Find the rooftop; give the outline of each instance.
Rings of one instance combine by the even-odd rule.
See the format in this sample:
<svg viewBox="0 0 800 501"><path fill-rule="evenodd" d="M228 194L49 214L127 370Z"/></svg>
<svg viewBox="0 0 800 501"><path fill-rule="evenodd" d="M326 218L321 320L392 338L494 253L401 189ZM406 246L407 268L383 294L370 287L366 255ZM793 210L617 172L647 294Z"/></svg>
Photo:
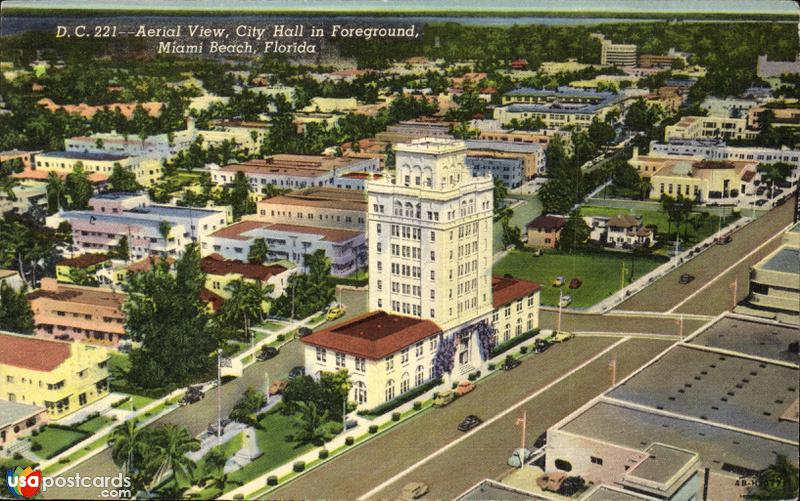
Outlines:
<svg viewBox="0 0 800 501"><path fill-rule="evenodd" d="M36 154L37 159L42 157L49 158L55 157L56 158L65 158L79 160L112 161L122 161L130 157L127 155L121 155L106 153L78 152L76 151L50 151L46 152Z"/></svg>
<svg viewBox="0 0 800 501"><path fill-rule="evenodd" d="M581 498L581 501L644 501L654 501L656 498L610 486L603 484L601 484L588 491L586 497Z"/></svg>
<svg viewBox="0 0 800 501"><path fill-rule="evenodd" d="M540 215L525 225L527 228L546 229L561 229L566 223L567 219L563 216L545 215Z"/></svg>
<svg viewBox="0 0 800 501"><path fill-rule="evenodd" d="M87 253L75 257L62 260L57 263L57 265L78 268L85 268L93 266L109 260L110 259L106 254L94 253Z"/></svg>
<svg viewBox="0 0 800 501"><path fill-rule="evenodd" d="M486 479L471 488L466 492L457 497L455 501L477 501L492 500L515 501L543 501L547 499L536 495L530 492L511 487L490 479Z"/></svg>
<svg viewBox="0 0 800 501"><path fill-rule="evenodd" d="M664 485L669 484L671 479L686 469L687 466L696 461L697 454L689 451L662 444L654 443L644 451L648 456L642 461L628 471L626 476L635 479L639 479Z"/></svg>
<svg viewBox="0 0 800 501"><path fill-rule="evenodd" d="M49 372L56 368L70 357L71 352L69 343L35 338L34 337L0 332L0 364L26 369L44 372Z"/></svg>
<svg viewBox="0 0 800 501"><path fill-rule="evenodd" d="M19 422L45 411L45 408L43 407L15 402L0 400L0 429Z"/></svg>
<svg viewBox="0 0 800 501"><path fill-rule="evenodd" d="M485 150L506 152L515 153L532 153L540 151L543 148L537 143L515 143L507 141L479 140L465 140L468 149L473 150Z"/></svg>
<svg viewBox="0 0 800 501"><path fill-rule="evenodd" d="M80 303L97 307L101 307L121 309L122 305L126 299L127 294L109 288L80 286L59 283L51 282L46 279L42 281L42 287L28 294L28 299L31 301L38 299L45 299L62 302L68 304Z"/></svg>
<svg viewBox="0 0 800 501"><path fill-rule="evenodd" d="M214 253L201 259L201 268L203 272L210 274L219 275L238 274L245 278L260 281L264 281L287 270L284 266L256 264L233 260L225 260L221 255Z"/></svg>
<svg viewBox="0 0 800 501"><path fill-rule="evenodd" d="M381 311L376 311L362 315L330 328L318 331L302 339L304 343L347 353L374 360L383 358L415 343L442 331L433 321L391 314Z"/></svg>
<svg viewBox="0 0 800 501"><path fill-rule="evenodd" d="M495 309L505 305L534 293L540 289L539 284L532 282L507 276L502 277L498 276L492 276L492 289L493 305Z"/></svg>
<svg viewBox="0 0 800 501"><path fill-rule="evenodd" d="M763 269L780 272L797 274L800 269L800 248L784 246L765 261L757 266Z"/></svg>
<svg viewBox="0 0 800 501"><path fill-rule="evenodd" d="M300 234L316 236L323 240L342 243L362 235L364 232L328 228L315 226L305 226L285 224L266 223L257 221L245 220L217 231L210 236L215 237L226 238L245 241L265 234L270 231L287 233L296 235Z"/></svg>
<svg viewBox="0 0 800 501"><path fill-rule="evenodd" d="M362 191L346 189L315 187L296 192L292 192L287 194L261 200L259 204L276 204L334 209L357 210L366 212L367 208L366 194Z"/></svg>
<svg viewBox="0 0 800 501"><path fill-rule="evenodd" d="M356 160L343 157L332 157L309 155L278 154L270 156L264 159L254 159L239 163L228 164L221 169L227 172L243 172L257 174L279 174L300 177L316 177L349 165Z"/></svg>
<svg viewBox="0 0 800 501"><path fill-rule="evenodd" d="M691 340L691 344L732 351L754 356L797 364L800 364L800 359L797 353L793 353L788 350L789 343L800 340L800 332L797 328L764 321L747 320L739 318L725 317L706 329Z"/></svg>
<svg viewBox="0 0 800 501"><path fill-rule="evenodd" d="M127 271L132 273L141 272L145 272L149 271L154 263L157 263L163 259L164 259L167 265L170 266L175 262L174 258L170 256L163 258L157 255L146 257L127 266L126 269Z"/></svg>

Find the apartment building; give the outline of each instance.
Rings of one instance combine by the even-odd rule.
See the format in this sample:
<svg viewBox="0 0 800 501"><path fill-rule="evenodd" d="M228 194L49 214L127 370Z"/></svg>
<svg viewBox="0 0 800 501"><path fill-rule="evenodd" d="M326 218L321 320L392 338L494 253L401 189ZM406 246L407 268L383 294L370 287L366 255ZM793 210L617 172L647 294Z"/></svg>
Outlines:
<svg viewBox="0 0 800 501"><path fill-rule="evenodd" d="M527 236L526 247L543 248L549 248L553 249L557 247L561 232L566 223L567 219L563 216L553 215L541 215L530 221L526 226L526 232Z"/></svg>
<svg viewBox="0 0 800 501"><path fill-rule="evenodd" d="M260 200L257 204L257 216L250 218L269 223L332 228L364 232L366 228L367 201L365 193L348 189L342 189L323 187L315 187Z"/></svg>
<svg viewBox="0 0 800 501"><path fill-rule="evenodd" d="M43 278L40 287L27 295L32 309L35 327L35 335L42 338L74 341L106 347L116 348L125 334L124 325L124 315L122 306L127 299L127 294L112 289L80 286L69 284L62 284L51 278Z"/></svg>
<svg viewBox="0 0 800 501"><path fill-rule="evenodd" d="M665 142L670 142L674 140L684 140L714 138L728 140L754 139L758 132L747 128L747 119L715 116L702 117L698 116L687 116L680 119L678 123L665 127Z"/></svg>
<svg viewBox="0 0 800 501"><path fill-rule="evenodd" d="M47 410L42 406L24 404L0 399L0 446L5 446L15 441L19 438L26 436L45 425L48 420Z"/></svg>
<svg viewBox="0 0 800 501"><path fill-rule="evenodd" d="M109 394L108 349L83 344L33 338L29 336L0 332L0 399L21 404L44 407L50 420L57 420L78 410Z"/></svg>
<svg viewBox="0 0 800 501"><path fill-rule="evenodd" d="M568 149L571 147L571 134L567 131L561 131L554 129L543 129L535 131L511 130L502 129L498 130L481 130L479 134L478 139L490 141L502 141L514 144L537 144L546 150L550 142L557 134ZM500 121L497 122L499 128Z"/></svg>
<svg viewBox="0 0 800 501"><path fill-rule="evenodd" d="M134 156L126 154L99 153L72 151L50 151L36 154L35 159L35 169L44 172L50 172L71 173L79 163L87 173L98 173L110 176L116 163L124 169L131 172L135 175L137 182L144 186L150 186L160 179L162 172L161 162L158 158L146 156Z"/></svg>
<svg viewBox="0 0 800 501"><path fill-rule="evenodd" d="M784 148L779 149L758 147L747 147L729 146L723 140L715 139L697 139L693 140L672 140L666 143L652 141L649 148L651 156L661 157L670 156L692 156L710 160L751 161L759 163L772 163L783 162L790 163L800 170L800 150Z"/></svg>
<svg viewBox="0 0 800 501"><path fill-rule="evenodd" d="M131 257L135 260L158 254L179 257L189 242L201 242L211 234L224 227L232 218L230 207L206 208L183 207L163 204L152 204L146 194L109 193L96 196L89 200L90 210L62 211L47 218L47 226L55 228L63 221L69 222L72 228L73 243L80 253L107 253L115 248L123 237L127 238Z"/></svg>
<svg viewBox="0 0 800 501"><path fill-rule="evenodd" d="M601 44L601 65L628 66L636 66L638 49L637 45L633 44L624 44L614 43L610 40L606 39L602 34L596 33L591 36L599 39Z"/></svg>
<svg viewBox="0 0 800 501"><path fill-rule="evenodd" d="M201 247L203 254L218 253L226 259L245 260L254 241L259 237L265 240L269 249L268 260L288 260L293 262L301 271L305 271L304 256L322 249L331 262L331 274L338 276L345 276L354 272L366 263L366 247L364 231L356 231L320 226L304 226L293 224L270 223L254 220L244 220L213 233L202 240Z"/></svg>
<svg viewBox="0 0 800 501"><path fill-rule="evenodd" d="M501 178L507 186L516 187L538 175L545 174L545 149L538 144L519 144L503 141L477 140L466 140L468 150L467 161L473 175L478 177L488 174ZM508 165L509 161L514 161L514 169L500 162L497 168L484 163L492 160L503 161Z"/></svg>
<svg viewBox="0 0 800 501"><path fill-rule="evenodd" d="M259 282L266 288L272 288L269 297L276 298L282 295L289 277L296 271L296 267L286 262L282 264L275 263L267 265L242 261L224 259L221 255L214 253L201 259L200 267L206 275L205 288L225 299L230 299L231 293L226 287L232 282L239 280L252 283Z"/></svg>
<svg viewBox="0 0 800 501"><path fill-rule="evenodd" d="M99 253L87 253L64 259L56 263L56 277L59 282L66 283L74 283L75 273L85 273L92 277L102 270L106 270L111 268L112 264L111 258L105 254Z"/></svg>

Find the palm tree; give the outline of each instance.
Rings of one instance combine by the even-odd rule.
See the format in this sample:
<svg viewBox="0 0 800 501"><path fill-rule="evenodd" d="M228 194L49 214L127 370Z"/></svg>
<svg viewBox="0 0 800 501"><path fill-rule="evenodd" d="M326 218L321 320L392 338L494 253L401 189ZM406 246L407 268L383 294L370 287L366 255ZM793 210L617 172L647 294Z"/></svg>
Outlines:
<svg viewBox="0 0 800 501"><path fill-rule="evenodd" d="M47 178L47 182L46 191L48 199L48 212L52 214L59 211L63 206L63 202L65 191L64 183L55 171L49 171Z"/></svg>
<svg viewBox="0 0 800 501"><path fill-rule="evenodd" d="M142 434L133 420L128 420L111 434L112 458L115 464L123 470L126 474L132 472L134 468L136 458L142 455L146 449L146 445Z"/></svg>
<svg viewBox="0 0 800 501"><path fill-rule="evenodd" d="M14 178L10 176L5 176L0 178L0 191L5 192L7 196L10 201L16 201L17 199L16 195L13 190L19 183L18 179Z"/></svg>
<svg viewBox="0 0 800 501"><path fill-rule="evenodd" d="M172 226L171 223L165 220L159 222L158 230L164 240L164 253L167 253L168 244L168 240L170 236Z"/></svg>
<svg viewBox="0 0 800 501"><path fill-rule="evenodd" d="M222 491L227 483L228 476L224 471L227 459L221 447L214 447L209 452L204 459L205 480L212 480L214 486Z"/></svg>
<svg viewBox="0 0 800 501"><path fill-rule="evenodd" d="M177 473L182 473L185 479L191 479L195 463L185 455L189 452L197 451L200 447L199 442L191 436L186 428L177 425L167 424L156 429L153 444L154 453L153 462L158 465L152 485L159 485L168 472L174 477L177 483Z"/></svg>
<svg viewBox="0 0 800 501"><path fill-rule="evenodd" d="M322 424L326 421L329 414L327 410L320 412L316 402L297 401L296 405L299 411L299 415L301 423L300 434L297 439L303 443L312 443L319 439L324 439L324 434L322 430Z"/></svg>

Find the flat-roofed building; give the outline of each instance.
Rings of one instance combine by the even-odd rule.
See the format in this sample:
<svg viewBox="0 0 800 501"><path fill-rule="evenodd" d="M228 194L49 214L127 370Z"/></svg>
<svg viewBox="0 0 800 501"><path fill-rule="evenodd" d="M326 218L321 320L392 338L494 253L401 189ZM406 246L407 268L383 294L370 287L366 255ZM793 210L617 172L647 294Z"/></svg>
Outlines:
<svg viewBox="0 0 800 501"><path fill-rule="evenodd" d="M490 141L502 141L514 144L540 144L545 150L557 134L569 151L571 144L571 136L570 132L553 129L542 129L535 131L513 130L481 130L479 134L478 139Z"/></svg>
<svg viewBox="0 0 800 501"><path fill-rule="evenodd" d="M28 299L32 309L36 336L45 338L86 343L106 347L116 348L125 334L123 305L127 298L127 294L108 288L79 286L71 284L61 284L50 278L43 278L40 288L28 294Z"/></svg>
<svg viewBox="0 0 800 501"><path fill-rule="evenodd" d="M724 141L717 139L697 139L693 140L672 140L666 143L652 141L649 148L651 157L666 158L670 156L689 156L712 160L728 160L751 161L759 163L771 163L784 162L792 164L796 169L800 169L800 150L784 148L779 149L773 148L737 146L729 146Z"/></svg>
<svg viewBox="0 0 800 501"><path fill-rule="evenodd" d="M793 61L770 61L768 55L759 55L757 63L757 75L762 78L776 78L785 75L797 74L800 73L800 55Z"/></svg>
<svg viewBox="0 0 800 501"><path fill-rule="evenodd" d="M467 149L467 163L475 176L490 174L501 179L507 186L516 187L538 175L545 174L545 152L543 147L538 144L519 144L503 141L477 140L466 140ZM514 161L515 165L502 165L502 162L496 166L485 163L492 159L500 161Z"/></svg>
<svg viewBox="0 0 800 501"><path fill-rule="evenodd" d="M747 128L747 117L736 118L713 116L704 117L700 116L688 116L681 118L675 125L668 125L665 129L665 141L668 142L677 139L695 139L714 138L731 140L754 139L758 132Z"/></svg>
<svg viewBox="0 0 800 501"><path fill-rule="evenodd" d="M315 187L260 200L257 204L257 215L251 218L270 223L318 227L334 228L364 232L366 228L367 199L365 193L361 191L323 187Z"/></svg>
<svg viewBox="0 0 800 501"><path fill-rule="evenodd" d="M548 430L546 469L568 471L596 484L615 485L642 490L658 499L697 499L707 490L708 499L740 499L747 491L755 474L772 464L780 453L797 466L798 448L798 356L796 352L778 356L789 350L791 340L797 340L796 329L772 322L725 317L684 341L674 345L612 388L560 421Z"/></svg>
<svg viewBox="0 0 800 501"><path fill-rule="evenodd" d="M28 435L38 429L48 421L47 411L44 406L38 405L31 405L3 400L3 395L0 393L0 446L4 447L20 438Z"/></svg>
<svg viewBox="0 0 800 501"><path fill-rule="evenodd" d="M244 220L217 231L202 241L201 247L203 254L218 253L226 259L245 260L254 241L258 238L264 239L269 247L268 260L289 260L296 264L301 271L305 271L304 256L313 253L317 250L323 250L331 262L331 274L338 276L344 276L354 272L367 262L365 232L317 226L304 226L292 224L271 223L253 220Z"/></svg>
<svg viewBox="0 0 800 501"><path fill-rule="evenodd" d="M230 164L223 167L212 167L210 172L213 181L220 186L232 183L237 173L242 172L248 179L252 192L265 193L268 185L283 189L297 189L335 185L335 178L351 172L379 172L381 163L375 158L362 159L358 158L330 157L323 156L279 154L262 159L249 160L241 163Z"/></svg>
<svg viewBox="0 0 800 501"><path fill-rule="evenodd" d="M133 156L125 154L83 152L77 151L49 151L35 154L35 169L46 172L54 171L64 173L72 172L78 164L82 165L86 173L97 173L110 176L115 165L119 164L123 169L133 173L138 183L144 186L150 186L160 179L162 173L161 160L155 157L145 156Z"/></svg>
<svg viewBox="0 0 800 501"><path fill-rule="evenodd" d="M638 48L636 44L626 44L614 43L610 40L606 39L602 34L596 33L592 37L599 39L601 44L601 59L600 61L602 65L629 66L635 66L637 63Z"/></svg>
<svg viewBox="0 0 800 501"><path fill-rule="evenodd" d="M15 160L19 160L22 164L24 168L31 168L33 164L33 159L36 154L41 152L39 150L31 151L26 151L15 149L0 152L0 163L3 163Z"/></svg>
<svg viewBox="0 0 800 501"><path fill-rule="evenodd" d="M749 109L747 113L747 126L752 129L760 129L763 115L768 112L773 116L770 121L771 127L791 127L795 128L800 127L800 108L797 104L791 105L784 104L782 105L775 105L755 106Z"/></svg>
<svg viewBox="0 0 800 501"><path fill-rule="evenodd" d="M11 188L10 193L4 190L0 192L0 215L4 215L10 213L21 214L19 215L28 214L38 219L43 219L46 214L48 205L46 189L46 185L40 182L24 181L24 182Z"/></svg>
<svg viewBox="0 0 800 501"><path fill-rule="evenodd" d="M389 125L385 131L379 132L375 135L375 140L382 143L394 144L407 142L427 137L452 138L450 131L452 122L434 122L417 120L419 121L403 121L393 125Z"/></svg>
<svg viewBox="0 0 800 501"><path fill-rule="evenodd" d="M527 119L541 119L547 128L561 128L569 126L588 127L595 117L603 121L607 113L613 110L621 111L625 96L605 91L595 91L575 89L568 87L560 87L556 90L524 88L515 89L504 94L502 100L503 106L495 107L493 118L499 120L505 125L511 124L513 119L521 122Z"/></svg>
<svg viewBox="0 0 800 501"><path fill-rule="evenodd" d="M109 351L101 347L42 339L10 333L0 332L0 399L33 406L44 407L50 420L57 420L82 408L109 394Z"/></svg>

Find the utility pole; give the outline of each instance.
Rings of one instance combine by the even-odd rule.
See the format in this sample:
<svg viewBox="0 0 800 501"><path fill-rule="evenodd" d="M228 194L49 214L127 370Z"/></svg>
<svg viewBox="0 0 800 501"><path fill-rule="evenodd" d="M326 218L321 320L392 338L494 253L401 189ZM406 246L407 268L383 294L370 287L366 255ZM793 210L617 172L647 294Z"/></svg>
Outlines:
<svg viewBox="0 0 800 501"><path fill-rule="evenodd" d="M217 429L217 440L218 446L221 442L221 420L222 422L221 413L221 365L222 349L218 349L217 352L218 371L217 372L217 408L218 412Z"/></svg>
<svg viewBox="0 0 800 501"><path fill-rule="evenodd" d="M525 461L525 446L526 432L527 416L527 412L525 411L522 417L517 419L515 425L521 425L521 432L520 457L520 469L523 468Z"/></svg>
<svg viewBox="0 0 800 501"><path fill-rule="evenodd" d="M270 394L270 380L268 371L265 371L265 388L266 400L266 404L269 404Z"/></svg>
<svg viewBox="0 0 800 501"><path fill-rule="evenodd" d="M620 299L624 301L624 290L625 284L624 286L625 268L625 263L623 259L621 265L622 263L620 278Z"/></svg>
<svg viewBox="0 0 800 501"><path fill-rule="evenodd" d="M560 288L559 293L558 311L557 322L557 327L556 331L559 332L561 329L562 307L562 302L563 292Z"/></svg>

